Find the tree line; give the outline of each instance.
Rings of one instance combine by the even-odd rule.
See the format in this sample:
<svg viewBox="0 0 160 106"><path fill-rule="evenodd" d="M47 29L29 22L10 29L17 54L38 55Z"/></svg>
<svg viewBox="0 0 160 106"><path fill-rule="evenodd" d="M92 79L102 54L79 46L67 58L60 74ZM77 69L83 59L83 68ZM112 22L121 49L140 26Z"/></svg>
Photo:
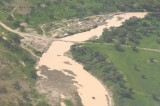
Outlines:
<svg viewBox="0 0 160 106"><path fill-rule="evenodd" d="M136 17L132 17L128 20L125 21L122 26L118 27L119 28L112 27L109 29L104 29L103 33L100 39L99 40L95 40L94 42L109 43L114 43L115 45L116 50L123 51L120 45L127 45L134 46L131 48L135 51L137 50L136 47L136 46L140 45L144 38L145 37L149 38L150 37L156 36L156 40L152 41L158 44L160 44L160 25L159 21L160 17L160 13L149 13L144 19L140 19Z"/></svg>
<svg viewBox="0 0 160 106"><path fill-rule="evenodd" d="M128 98L132 99L133 89L126 86L125 87L126 81L124 79L123 75L120 73L117 67L115 67L113 63L109 61L109 57L106 55L89 47L81 47L78 45L73 45L71 48L72 55L75 60L83 64L84 64L84 69L94 74L95 75L99 75L101 76L97 76L105 83L107 83L107 85L114 87L114 92L113 90L114 96L115 97L119 98L118 99L114 101L118 102L122 102L124 98Z"/></svg>

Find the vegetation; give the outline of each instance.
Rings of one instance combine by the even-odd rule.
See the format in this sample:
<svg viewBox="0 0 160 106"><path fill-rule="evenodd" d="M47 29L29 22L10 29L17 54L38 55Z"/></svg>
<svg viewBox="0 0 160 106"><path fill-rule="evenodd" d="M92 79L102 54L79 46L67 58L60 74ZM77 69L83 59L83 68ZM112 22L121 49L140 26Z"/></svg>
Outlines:
<svg viewBox="0 0 160 106"><path fill-rule="evenodd" d="M100 53L102 52L96 51L88 47L84 47L72 46L72 49L71 49L73 57L79 62L85 64L84 69L88 71L90 71L99 78L103 80L105 83L109 83L111 85L115 86L114 92L117 92L115 96L115 97L119 97L121 99L128 98L132 98L131 94L132 95L133 94L132 89L125 86L126 81L125 81L123 76L114 65L111 61L110 63L109 57L107 55ZM108 81L110 82L107 82Z"/></svg>
<svg viewBox="0 0 160 106"><path fill-rule="evenodd" d="M118 43L122 45L128 45L132 46L133 50L137 49L136 48L136 46L141 47L146 47L154 49L158 49L160 48L159 43L159 33L160 24L159 19L160 14L158 13L151 13L148 15L143 19L142 20L135 17L133 17L126 21L122 26L118 28L113 28L115 27L110 28L110 31L109 29L105 29L101 38L97 41L95 42L112 43Z"/></svg>
<svg viewBox="0 0 160 106"><path fill-rule="evenodd" d="M20 47L20 39L22 38L17 35L9 32L0 27L0 106L33 106L39 104L43 101L46 101L45 97L39 94L35 89L35 82L37 77L36 73L36 69L34 67L35 61L36 63L36 58L32 56L29 52L24 49ZM34 90L34 94L33 92Z"/></svg>
<svg viewBox="0 0 160 106"><path fill-rule="evenodd" d="M160 95L159 75L160 77L159 68L159 60L160 62L159 52L153 51L149 49L155 49L159 50L160 46L157 40L159 37L159 32L160 24L159 19L160 13L151 13L143 19L139 19L135 17L133 17L125 22L121 27L115 28L105 29L101 38L97 40L92 41L92 42L80 45L73 45L71 51L74 59L83 64L85 69L103 81L103 83L107 85L111 90L113 92L113 96L116 106L160 106Z"/></svg>
<svg viewBox="0 0 160 106"><path fill-rule="evenodd" d="M73 106L72 102L70 100L66 99L64 101L67 106Z"/></svg>
<svg viewBox="0 0 160 106"><path fill-rule="evenodd" d="M1 0L0 5L0 11L1 15L0 18L6 23L11 26L13 26L14 21L19 20L19 21L28 23L30 27L33 27L39 30L38 25L57 20L66 19L70 19L74 17L84 17L86 16L104 13L108 13L121 11L125 12L126 11L150 11L159 12L160 1L158 0L114 0L116 1L110 0L23 0L21 1L17 0L13 0L7 1L5 0ZM14 20L10 13L13 9L13 8L17 6L17 9L13 13L15 17L16 20Z"/></svg>
<svg viewBox="0 0 160 106"><path fill-rule="evenodd" d="M160 49L160 24L159 20L160 16L159 12L160 0L87 0L18 0L0 0L0 19L6 24L14 29L19 28L21 32L25 32L25 27L20 24L25 21L28 25L28 26L37 29L41 34L42 32L38 26L45 23L65 19L70 19L76 17L82 17L104 13L109 13L123 11L148 11L153 12L143 19L140 19L133 17L125 22L121 27L115 28L105 29L101 38L93 42L101 43L101 45L88 43L82 46L76 45L72 47L72 52L74 59L86 65L83 67L88 71L89 71L103 81L113 91L115 104L125 106L131 105L136 106L156 106L160 105L160 101L159 62L160 60L158 52L144 50L145 48ZM37 92L34 88L37 76L34 66L36 59L26 50L20 47L20 39L22 38L15 34L9 32L0 27L0 96L0 106L14 106L18 105L23 106L30 106L34 105L39 106L48 106L48 105L44 97ZM65 104L70 106L73 104L70 100L64 100ZM41 55L40 51L33 50L36 54ZM13 12L14 18L11 13L16 6L18 8ZM78 103L81 105L80 98L76 98ZM107 45L107 43L111 43L113 45ZM71 32L70 34L75 34Z"/></svg>
<svg viewBox="0 0 160 106"><path fill-rule="evenodd" d="M77 92L73 95L73 99L72 100L66 99L65 98L64 102L66 105L67 106L83 106L82 102L81 104L81 99Z"/></svg>

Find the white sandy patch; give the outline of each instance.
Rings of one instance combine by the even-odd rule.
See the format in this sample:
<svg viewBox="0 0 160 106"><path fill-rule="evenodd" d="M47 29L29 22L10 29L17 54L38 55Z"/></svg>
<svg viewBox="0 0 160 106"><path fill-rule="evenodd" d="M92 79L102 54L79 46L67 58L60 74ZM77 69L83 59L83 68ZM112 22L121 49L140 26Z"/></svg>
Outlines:
<svg viewBox="0 0 160 106"><path fill-rule="evenodd" d="M62 102L61 102L61 106L67 106Z"/></svg>
<svg viewBox="0 0 160 106"><path fill-rule="evenodd" d="M7 40L7 38L5 37L2 38L5 40Z"/></svg>
<svg viewBox="0 0 160 106"><path fill-rule="evenodd" d="M38 65L40 66L45 65L53 70L59 70L63 72L64 68L65 69L72 71L76 76L75 77L75 81L79 82L74 84L75 85L78 87L78 93L81 98L82 102L84 106L105 106L112 105L112 100L110 96L103 85L94 77L87 72L87 71L83 69L83 66L70 58L64 56L65 53L70 50L70 47L75 43L67 42L62 42L65 41L75 41L82 42L87 40L96 35L99 38L102 33L104 28L108 28L112 26L118 27L119 26L127 19L128 19L133 16L136 16L141 18L145 16L148 13L124 13L124 14L113 16L115 17L110 20L106 20L106 22L108 22L107 26L103 25L89 31L77 34L63 38L60 39L63 41L54 41L46 53L44 53L40 60ZM120 21L117 20L117 17L121 17L125 18ZM66 61L72 64L73 65L70 65L63 63ZM108 102L106 96L106 94L108 97Z"/></svg>
<svg viewBox="0 0 160 106"><path fill-rule="evenodd" d="M62 94L60 95L63 100L64 98L66 97Z"/></svg>
<svg viewBox="0 0 160 106"><path fill-rule="evenodd" d="M42 74L41 75L41 71L37 71L37 75L43 77L43 78L47 78L48 80L48 77Z"/></svg>
<svg viewBox="0 0 160 106"><path fill-rule="evenodd" d="M62 93L60 96L63 100L65 97ZM61 102L61 106L66 106L64 102Z"/></svg>

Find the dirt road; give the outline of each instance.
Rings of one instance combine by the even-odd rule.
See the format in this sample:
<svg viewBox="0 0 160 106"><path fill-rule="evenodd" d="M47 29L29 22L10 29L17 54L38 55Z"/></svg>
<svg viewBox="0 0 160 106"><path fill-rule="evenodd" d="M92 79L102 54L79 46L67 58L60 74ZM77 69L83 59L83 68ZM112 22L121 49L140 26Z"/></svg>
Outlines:
<svg viewBox="0 0 160 106"><path fill-rule="evenodd" d="M142 18L148 13L142 12L137 12L133 13L125 13L117 15L114 15L113 18L106 20L107 24L98 27L89 31L77 34L63 38L59 39L59 41L54 41L46 53L44 53L40 60L38 64L37 69L39 69L38 74L42 76L43 72L41 72L40 67L45 66L47 70L45 70L47 74L45 76L47 77L40 79L40 80L46 84L49 83L46 81L50 81L48 86L50 86L48 93L53 95L49 96L47 95L52 102L55 98L50 98L51 97L56 95L56 98L61 98L60 94L61 95L65 95L63 99L68 99L66 95L67 95L66 92L60 92L64 90L71 91L74 85L77 89L78 93L81 98L82 102L84 106L111 106L114 104L111 96L104 85L97 79L86 71L87 70L84 70L82 65L78 63L71 58L68 57L64 54L69 51L71 46L77 42L83 42L95 36L100 37L102 34L104 28L108 28L112 26L117 27L121 25L125 20L131 18L129 17L135 16L141 18ZM18 34L23 37L32 44L36 41L37 45L38 44L39 48L42 48L41 44L45 43L45 44L54 39L40 36L34 36L30 34L21 32L17 31L19 30L14 30L10 28L1 22L0 21L0 25L6 29L7 30L14 33ZM59 88L63 90L57 90L56 88L56 94L54 90L56 86L51 86L50 82L54 82L51 80L58 81L57 83L65 86L67 87L63 89L61 88L63 87ZM62 73L60 74L64 76L62 77L69 76L72 78L66 78L67 82L63 78L63 82L61 82L62 78L61 76L55 76L55 78L52 77L59 72L60 72ZM44 93L45 87L44 89L42 85L42 90L39 92ZM53 72L57 72L51 76ZM65 84L70 84L69 87ZM61 104L64 104L62 99ZM68 82L71 80L73 81L70 83ZM119 18L120 17L123 19L119 20ZM68 70L68 72L65 71ZM44 48L46 47L45 45ZM44 87L46 86L45 84Z"/></svg>
<svg viewBox="0 0 160 106"><path fill-rule="evenodd" d="M78 93L82 100L83 105L86 106L112 106L113 104L111 95L107 91L103 85L97 79L91 75L85 70L84 71L83 66L65 55L65 53L69 51L71 46L75 43L73 42L82 42L88 40L92 37L96 35L98 37L103 34L102 33L104 28L108 28L112 26L118 27L119 26L127 19L128 19L133 16L140 17L138 18L142 18L148 13L123 13L125 14L116 15L111 19L105 21L109 24L105 25L103 25L89 31L77 34L63 38L59 39L62 41L56 41L52 43L52 44L46 53L44 53L40 60L38 64L39 67L45 65L43 66L47 66L51 70L57 70L67 75L65 71L63 70L70 70L76 76L71 75L68 75L73 77L74 77L74 81L77 82L73 84L77 87L77 89ZM122 20L118 20L118 17L122 17L123 18ZM70 63L68 64L64 63L66 62Z"/></svg>

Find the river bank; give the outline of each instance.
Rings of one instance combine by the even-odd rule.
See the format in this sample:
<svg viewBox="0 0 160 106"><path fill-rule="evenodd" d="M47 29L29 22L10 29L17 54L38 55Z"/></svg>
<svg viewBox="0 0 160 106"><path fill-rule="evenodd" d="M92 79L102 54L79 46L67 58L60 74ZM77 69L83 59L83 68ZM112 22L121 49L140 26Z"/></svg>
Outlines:
<svg viewBox="0 0 160 106"><path fill-rule="evenodd" d="M95 78L91 75L85 70L84 71L83 66L65 55L65 53L69 51L71 46L75 43L72 42L82 42L88 40L94 36L100 37L102 34L104 28L108 28L112 26L117 27L121 25L125 20L131 18L129 17L135 16L141 18L142 18L148 13L142 13L138 12L140 13L126 13L118 15L113 16L113 18L106 20L107 24L105 25L100 26L96 28L86 32L80 33L60 39L62 41L54 41L46 53L43 54L38 64L37 69L40 69L40 67L45 66L49 68L48 72L51 72L55 70L61 72L66 76L69 77L73 77L69 80L74 83L72 84L76 89L74 90L77 90L80 97L84 106L99 106L97 105L104 106L111 106L112 104L112 99L109 94L106 90L104 86ZM61 96L59 95L64 95L66 100L72 98L69 94L65 93L65 90L66 89L70 91L74 87L69 88L69 87L63 90L58 92L59 97ZM44 85L39 83L38 86L42 86L40 92L46 89ZM56 88L55 84L54 88L50 87L50 93L53 93ZM46 80L46 78L41 77L41 81ZM52 98L47 98L51 101L53 101L54 97ZM60 102L63 102L64 98L60 98ZM59 80L61 76L60 76L55 80ZM108 96L108 100L106 99L106 95ZM61 84L67 84L65 83L61 82L63 83ZM65 70L69 70L68 72ZM51 97L55 95L50 96ZM42 71L41 74L43 73Z"/></svg>
<svg viewBox="0 0 160 106"><path fill-rule="evenodd" d="M78 95L81 97L83 105L88 106L90 106L105 105L107 105L112 102L107 102L106 95L109 97L108 93L103 85L95 78L91 75L85 70L84 70L82 65L73 60L72 59L65 56L65 53L69 51L71 46L76 43L83 42L90 39L91 38L96 36L98 38L102 33L104 28L108 28L112 26L118 27L119 26L127 19L128 19L133 16L140 17L138 18L143 18L147 13L142 12L142 13L133 12L131 13L124 13L116 15L114 14L113 16L106 20L106 24L98 27L89 31L80 33L74 35L59 39L59 41L55 41L53 40L56 40L51 37L37 36L33 36L29 34L20 32L17 30L13 30L1 22L0 21L0 25L9 31L16 33L25 38L25 39L21 41L24 43L24 40L27 39L27 44L30 45L36 45L37 49L43 50L46 49L46 46L39 46L42 45L41 40L46 42L43 42L44 45L48 44L48 39L50 42L54 41L51 45L47 51L47 52L43 54L38 63L37 69L39 70L37 74L42 74L38 79L37 84L37 89L40 88L39 91L40 92L47 95L48 99L49 99L51 104L54 105L59 102L63 103L65 99L70 99L74 101L73 98L74 93L78 91ZM59 77L55 77L54 81L56 81L54 83L50 83L48 82L53 82L53 78L52 76L48 77L52 71L60 73L56 75ZM43 74L45 76L45 71L43 70L47 70L48 76L47 73L45 78L44 76L43 78ZM67 77L68 81L66 83L66 78L63 77ZM42 66L48 67L46 68L42 68ZM29 39L30 37L35 39ZM63 97L63 99L61 95L65 95ZM33 42L37 41L36 44ZM99 92L97 94L97 91L101 91ZM45 88L47 85L47 89ZM61 89L59 88L63 88L63 90ZM112 99L111 96L110 99ZM59 83L60 85L57 84ZM70 92L67 91L72 91Z"/></svg>

